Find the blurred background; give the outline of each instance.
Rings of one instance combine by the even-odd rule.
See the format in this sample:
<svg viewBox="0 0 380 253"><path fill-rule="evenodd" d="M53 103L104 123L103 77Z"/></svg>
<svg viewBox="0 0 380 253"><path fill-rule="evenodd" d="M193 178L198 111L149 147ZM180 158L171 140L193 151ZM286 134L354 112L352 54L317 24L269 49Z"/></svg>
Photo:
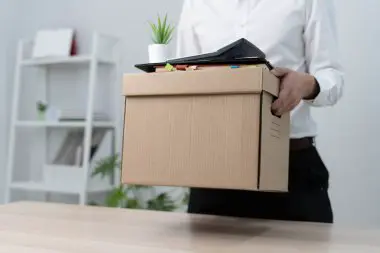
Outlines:
<svg viewBox="0 0 380 253"><path fill-rule="evenodd" d="M114 195L108 198L108 205L115 206L118 201L112 182L101 183L101 175L109 173L109 168L118 167L114 154L120 152L123 110L123 99L121 95L121 74L136 71L133 64L148 62L148 46L151 42L151 30L148 21L156 22L157 14L163 15L168 14L168 22L177 25L183 1L165 0L158 1L92 0L1 0L0 6L0 202L5 203L10 195L12 200L25 199L54 200L68 202L90 202L88 195L107 195L109 189ZM331 173L331 195L336 223L380 227L380 168L379 163L380 151L378 147L380 123L378 117L380 86L379 58L380 30L377 25L380 21L380 0L334 0L341 55L346 74L346 84L344 97L336 107L314 111L319 127L320 135L317 140L317 146ZM40 31L61 28L74 29L78 55L86 55L74 61L62 58L59 62L28 60L17 60L21 54L18 45L21 40L33 40ZM89 162L77 160L85 150L84 146L75 149L70 162L66 163L58 156L66 142L70 142L69 134L82 136L82 140L88 140L89 154L94 154L94 159ZM112 43L112 52L99 58L105 62L95 65L93 49ZM85 109L89 102L89 96L94 102L94 117L99 122L90 127L86 120L87 113ZM84 177L81 167L88 167L90 176L92 171L97 171L99 178L92 178L91 184ZM41 118L40 113L47 98L54 103L48 108L56 108ZM77 130L81 127L99 134L101 142ZM17 119L13 118L14 94L18 96ZM92 97L86 89L90 87L95 75L97 83ZM169 54L174 55L175 35L169 46ZM42 183L38 180L42 177L52 178L52 183ZM12 179L6 176L7 168L12 170ZM93 196L95 202L103 197ZM47 122L46 116L56 120ZM155 205L164 204L155 199ZM90 187L85 189L83 182Z"/></svg>

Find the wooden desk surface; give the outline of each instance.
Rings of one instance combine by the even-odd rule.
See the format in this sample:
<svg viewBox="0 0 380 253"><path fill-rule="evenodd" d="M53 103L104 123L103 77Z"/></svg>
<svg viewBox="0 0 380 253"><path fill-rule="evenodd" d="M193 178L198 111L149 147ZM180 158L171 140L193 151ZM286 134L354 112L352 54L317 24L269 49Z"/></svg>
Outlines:
<svg viewBox="0 0 380 253"><path fill-rule="evenodd" d="M329 225L269 221L252 221L229 218L199 216L180 213L167 213L77 206L53 204L20 202L0 207L0 253L19 253L61 253L76 252L80 253L119 252L144 253L180 253L191 252L214 253L271 252L294 253L299 252L305 253L326 252L333 253L380 252L380 231L340 229Z"/></svg>

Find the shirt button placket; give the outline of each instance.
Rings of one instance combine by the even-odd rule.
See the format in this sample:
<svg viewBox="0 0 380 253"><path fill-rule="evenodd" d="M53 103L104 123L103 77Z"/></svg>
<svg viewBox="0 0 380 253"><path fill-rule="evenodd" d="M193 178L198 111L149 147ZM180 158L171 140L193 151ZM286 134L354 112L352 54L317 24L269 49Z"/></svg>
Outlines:
<svg viewBox="0 0 380 253"><path fill-rule="evenodd" d="M247 0L243 1L241 1L240 4L238 13L240 14L240 23L238 28L239 30L239 37L241 37L246 38L248 34L248 23L249 5L249 1Z"/></svg>

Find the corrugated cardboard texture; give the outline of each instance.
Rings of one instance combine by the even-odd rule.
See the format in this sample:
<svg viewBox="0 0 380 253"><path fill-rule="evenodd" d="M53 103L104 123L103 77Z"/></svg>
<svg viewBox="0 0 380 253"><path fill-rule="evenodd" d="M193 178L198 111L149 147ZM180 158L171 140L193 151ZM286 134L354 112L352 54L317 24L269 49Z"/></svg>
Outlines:
<svg viewBox="0 0 380 253"><path fill-rule="evenodd" d="M263 72L261 68L253 67L245 67L247 68L235 69L229 69L223 68L210 70L192 71L181 71L161 73L137 74L129 74L124 76L124 83L128 85L123 85L123 94L129 96L169 95L222 94L258 93L262 91L262 78Z"/></svg>
<svg viewBox="0 0 380 253"><path fill-rule="evenodd" d="M126 97L126 102L122 167L122 182L128 184L157 185L235 189L273 191L287 191L289 144L289 114L279 118L271 114L271 104L279 92L279 80L266 69L258 67L246 67L238 69L223 68L210 70L184 71L125 75L123 93Z"/></svg>
<svg viewBox="0 0 380 253"><path fill-rule="evenodd" d="M132 98L128 98L126 102L122 179L123 183L163 185L191 186L217 188L246 189L253 190L257 189L258 158L260 101L260 95L248 95L181 96Z"/></svg>
<svg viewBox="0 0 380 253"><path fill-rule="evenodd" d="M289 114L283 115L280 118L271 114L271 106L273 102L273 96L265 92L262 95L261 132L260 165L260 178L259 189L263 191L288 191L288 168L289 144L290 118ZM275 80L273 81L277 82L279 81Z"/></svg>

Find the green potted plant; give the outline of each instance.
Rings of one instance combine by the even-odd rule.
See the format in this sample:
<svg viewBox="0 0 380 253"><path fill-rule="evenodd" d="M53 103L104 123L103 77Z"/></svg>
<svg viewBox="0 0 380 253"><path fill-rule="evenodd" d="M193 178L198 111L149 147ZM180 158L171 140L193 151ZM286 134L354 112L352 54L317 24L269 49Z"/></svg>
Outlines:
<svg viewBox="0 0 380 253"><path fill-rule="evenodd" d="M162 211L176 211L182 209L187 206L189 195L188 191L182 188L175 188L171 191L162 192L158 192L156 188L152 186L132 185L128 185L118 184L106 197L105 202L101 204L108 207L112 207L134 209L140 209ZM109 180L113 180L116 171L121 170L121 164L119 159L119 155L115 155L104 158L98 161L92 174L93 177L98 176L102 178L108 178ZM99 203L92 202L91 205L99 205Z"/></svg>
<svg viewBox="0 0 380 253"><path fill-rule="evenodd" d="M149 22L151 27L152 35L152 41L153 43L149 45L148 49L149 53L149 61L152 63L165 62L168 58L169 51L168 49L168 45L172 39L173 32L175 27L168 24L167 17L167 13L162 21L162 19L158 14L157 24Z"/></svg>
<svg viewBox="0 0 380 253"><path fill-rule="evenodd" d="M38 101L37 104L37 109L38 119L40 120L44 120L46 115L47 107L48 107L47 104L40 101Z"/></svg>

